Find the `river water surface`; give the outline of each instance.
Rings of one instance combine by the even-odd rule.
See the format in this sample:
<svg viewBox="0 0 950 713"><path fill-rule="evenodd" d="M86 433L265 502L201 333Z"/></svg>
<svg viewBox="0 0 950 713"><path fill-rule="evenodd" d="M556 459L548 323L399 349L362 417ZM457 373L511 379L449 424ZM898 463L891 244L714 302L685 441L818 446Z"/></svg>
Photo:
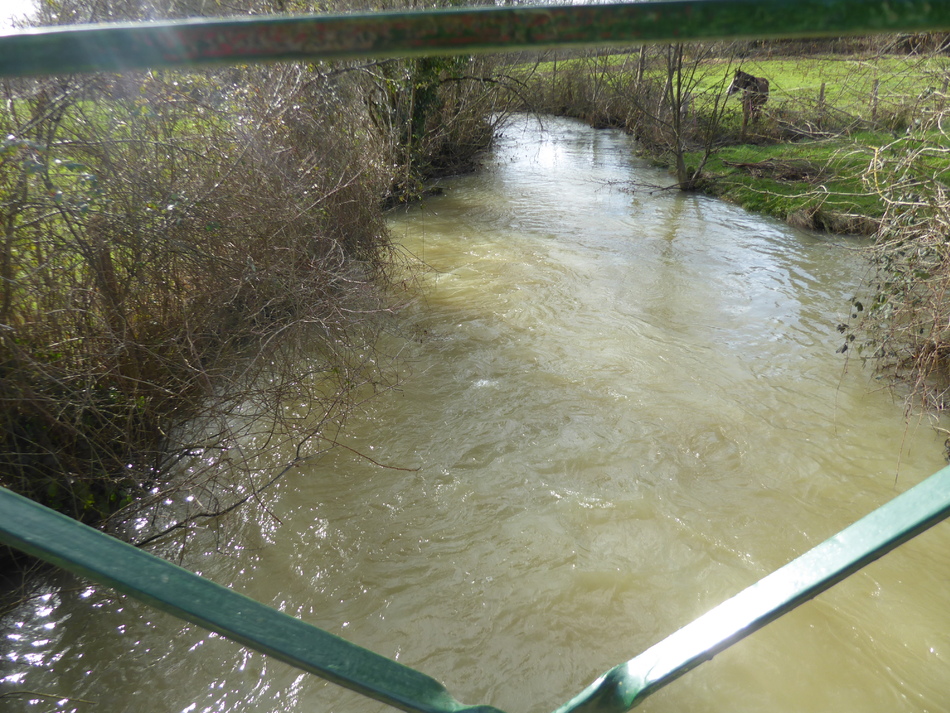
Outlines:
<svg viewBox="0 0 950 713"><path fill-rule="evenodd" d="M438 678L464 703L489 703L511 713L545 713L571 697L603 671L631 657L943 466L941 440L928 424L905 423L901 404L859 367L835 352L843 340L836 330L868 270L855 239L802 232L709 198L647 188L670 178L635 157L631 138L566 120L523 118L509 124L478 174L446 182L446 193L391 219L395 238L428 266L425 297L406 309L382 351L400 351L404 374L400 390L383 394L348 424L343 442L375 461L413 470L386 469L343 449L287 475L270 497L267 513L251 508L215 532L198 533L184 553L183 566ZM655 694L639 710L658 712L933 712L950 710L950 527L944 523ZM385 708L101 589L81 585L52 590L4 618L0 693L26 689L98 703L33 698L0 699L4 711L372 712Z"/></svg>

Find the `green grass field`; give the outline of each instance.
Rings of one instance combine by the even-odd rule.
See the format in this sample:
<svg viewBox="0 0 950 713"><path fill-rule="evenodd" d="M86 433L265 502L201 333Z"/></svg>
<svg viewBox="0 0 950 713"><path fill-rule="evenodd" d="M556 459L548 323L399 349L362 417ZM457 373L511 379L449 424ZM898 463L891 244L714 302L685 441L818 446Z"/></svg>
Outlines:
<svg viewBox="0 0 950 713"><path fill-rule="evenodd" d="M903 56L864 58L825 56L748 61L741 64L743 71L769 78L771 95L760 124L751 128L749 144L721 147L704 166L704 189L754 211L766 213L803 226L846 232L872 232L886 210L870 169L874 161L899 162L904 155L928 147L916 163L917 179L950 182L950 164L945 153L950 141L933 120L946 109L950 61L945 57ZM789 125L797 125L814 139L780 142L767 139L768 134L787 133ZM706 69L711 88L723 75ZM691 156L692 163L699 164L699 155Z"/></svg>
<svg viewBox="0 0 950 713"><path fill-rule="evenodd" d="M862 178L873 156L872 150L865 144L848 140L764 145L742 145L723 148L711 157L704 170L704 188L709 192L741 205L746 209L771 215L807 227L817 227L846 232L870 232L885 210L879 198L871 191ZM699 155L692 155L691 162L698 163Z"/></svg>
<svg viewBox="0 0 950 713"><path fill-rule="evenodd" d="M756 58L747 60L715 58L702 61L696 70L696 85L692 92L699 98L729 83L736 68L770 80L771 102L780 104L788 102L818 104L824 84L824 102L831 107L859 116L868 116L875 100L879 108L924 102L937 103L946 91L950 74L950 56L885 55L857 57L842 55L811 55L803 57ZM551 77L555 71L565 72L580 69L586 72L608 71L613 74L612 81L633 81L637 63L637 54L616 54L595 58L577 58L542 62L534 69L538 76ZM647 68L647 75L660 76L662 72L654 56Z"/></svg>
<svg viewBox="0 0 950 713"><path fill-rule="evenodd" d="M769 79L773 102L818 102L824 84L824 99L827 104L856 115L867 115L871 108L877 84L876 98L879 106L921 102L944 90L950 63L946 57L921 57L901 55L866 58L852 58L840 56L823 56L750 61L741 65L744 71Z"/></svg>

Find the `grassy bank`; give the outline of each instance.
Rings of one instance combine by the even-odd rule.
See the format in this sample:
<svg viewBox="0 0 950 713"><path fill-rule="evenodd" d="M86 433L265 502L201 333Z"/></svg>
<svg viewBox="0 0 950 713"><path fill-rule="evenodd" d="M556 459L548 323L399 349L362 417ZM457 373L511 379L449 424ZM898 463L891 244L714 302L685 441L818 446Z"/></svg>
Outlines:
<svg viewBox="0 0 950 713"><path fill-rule="evenodd" d="M742 63L743 70L770 79L770 99L763 113L751 126L746 144L725 140L703 166L702 190L801 227L847 233L876 234L886 213L885 198L873 175L875 165L895 159L919 145L945 146L948 140L935 125L948 107L947 83L950 76L950 57L873 55L868 57L826 56L762 59ZM932 160L928 167L941 181L950 177L946 166ZM703 155L690 151L687 162L698 167ZM726 117L725 126L736 118Z"/></svg>
<svg viewBox="0 0 950 713"><path fill-rule="evenodd" d="M816 141L760 145L748 144L723 147L706 161L699 187L705 192L725 199L752 211L770 215L798 227L873 236L878 230L886 209L879 194L869 188L865 179L876 150L886 147L892 140L890 136L864 133L859 135ZM687 153L687 165L697 166L701 156Z"/></svg>

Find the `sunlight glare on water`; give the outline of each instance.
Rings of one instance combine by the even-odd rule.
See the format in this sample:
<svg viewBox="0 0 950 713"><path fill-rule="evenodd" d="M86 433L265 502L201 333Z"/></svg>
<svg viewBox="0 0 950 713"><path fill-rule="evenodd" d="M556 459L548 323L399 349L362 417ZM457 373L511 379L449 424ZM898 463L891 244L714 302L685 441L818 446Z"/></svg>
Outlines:
<svg viewBox="0 0 950 713"><path fill-rule="evenodd" d="M183 563L206 576L440 679L462 702L491 704L511 713L545 713L565 701L605 670L639 652L943 466L941 440L928 423L904 422L901 404L855 363L835 353L842 340L835 328L868 271L857 239L801 232L712 199L653 188L671 179L635 157L631 138L562 119L521 118L508 125L479 173L445 182L445 193L392 218L393 237L427 266L424 297L406 309L380 350L402 353L404 381L349 422L342 450L285 477L266 505L192 539ZM658 712L944 711L950 696L950 527L944 523L646 700L640 710ZM97 701L102 711L377 711L383 707L104 591L65 587L5 618L4 684ZM402 470L380 468L352 451ZM68 701L55 710L88 710ZM47 710L20 701L21 710Z"/></svg>

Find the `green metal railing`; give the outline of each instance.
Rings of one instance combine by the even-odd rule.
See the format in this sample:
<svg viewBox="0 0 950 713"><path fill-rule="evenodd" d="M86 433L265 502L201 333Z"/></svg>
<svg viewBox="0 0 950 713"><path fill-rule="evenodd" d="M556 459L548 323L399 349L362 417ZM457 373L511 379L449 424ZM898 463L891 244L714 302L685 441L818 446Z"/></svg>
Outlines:
<svg viewBox="0 0 950 713"><path fill-rule="evenodd" d="M500 8L318 17L278 17L42 28L0 35L0 77L8 77L258 61L306 60L464 53L553 47L752 37L790 37L950 29L950 0L707 0L699 2L660 2L612 5ZM461 705L434 679L234 592L0 488L0 541L290 664L402 710L424 713L494 712L494 707ZM554 713L621 713L696 666L950 515L950 468L946 468L624 664L610 670Z"/></svg>
<svg viewBox="0 0 950 713"><path fill-rule="evenodd" d="M266 606L6 490L0 488L0 541L99 583L104 584L155 607L297 667L405 711L425 713L494 713L490 706L463 706L432 678ZM950 470L949 466L712 610L633 659L610 670L554 713L622 713L702 662L818 594L950 515Z"/></svg>
<svg viewBox="0 0 950 713"><path fill-rule="evenodd" d="M738 38L825 36L905 31L929 31L950 28L950 4L945 0L702 0L694 2L650 2L597 5L531 6L329 16L276 17L37 28L0 37L0 77L73 72L106 71L256 61L335 59L508 51L551 47L628 45L642 42Z"/></svg>

